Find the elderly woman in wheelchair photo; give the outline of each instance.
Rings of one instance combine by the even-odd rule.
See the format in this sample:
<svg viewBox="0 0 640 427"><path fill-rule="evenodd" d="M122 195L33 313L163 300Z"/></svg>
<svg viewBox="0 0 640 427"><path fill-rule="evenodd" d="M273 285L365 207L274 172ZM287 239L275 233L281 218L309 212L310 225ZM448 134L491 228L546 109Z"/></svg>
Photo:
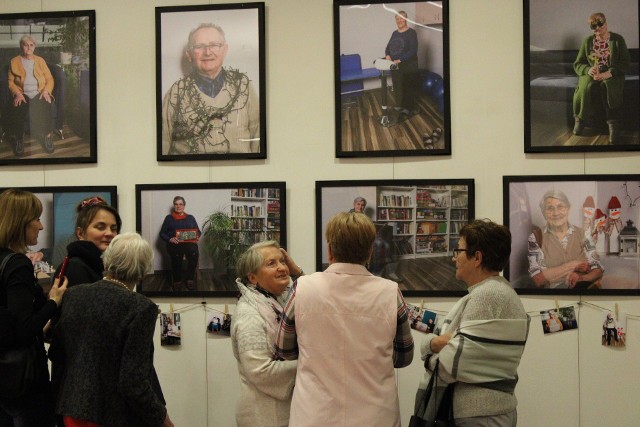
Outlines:
<svg viewBox="0 0 640 427"><path fill-rule="evenodd" d="M41 143L47 153L53 153L54 149L53 138L52 111L54 80L51 71L43 58L34 54L36 43L34 38L28 34L20 38L20 54L11 59L8 69L8 87L11 97L5 110L4 133L6 140L13 144L15 153L18 157L24 155L24 137L25 125L28 117L30 135Z"/></svg>

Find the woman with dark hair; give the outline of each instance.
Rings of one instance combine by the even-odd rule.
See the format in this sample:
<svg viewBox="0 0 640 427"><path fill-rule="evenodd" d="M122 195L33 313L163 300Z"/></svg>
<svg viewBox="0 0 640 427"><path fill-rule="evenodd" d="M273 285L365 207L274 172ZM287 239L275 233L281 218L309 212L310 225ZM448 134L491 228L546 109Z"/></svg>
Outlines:
<svg viewBox="0 0 640 427"><path fill-rule="evenodd" d="M329 267L324 271L301 277L294 284L294 290L285 307L276 339L276 356L288 360L298 359L298 365L291 406L290 425L299 427L323 425L344 427L352 424L400 427L400 412L395 370L409 365L412 361L414 348L407 308L397 283L371 274L365 267L371 257L376 231L373 223L365 214L341 212L332 217L326 227Z"/></svg>
<svg viewBox="0 0 640 427"><path fill-rule="evenodd" d="M185 198L176 195L173 200L173 212L166 216L161 228L159 235L166 243L166 248L171 260L172 276L172 286L174 290L179 290L183 283L190 292L196 290L195 278L199 257L199 252L197 242L201 234L199 227L195 218L184 211L186 204ZM183 259L187 260L187 267L183 275ZM195 238L183 239L185 235Z"/></svg>
<svg viewBox="0 0 640 427"><path fill-rule="evenodd" d="M108 247L113 238L120 232L122 222L116 209L111 206L102 197L94 196L80 202L76 208L76 236L78 240L71 243L67 246L67 253L69 260L65 275L69 281L69 287L85 283L94 283L102 277L104 268L101 256ZM56 276L61 267L57 267Z"/></svg>
<svg viewBox="0 0 640 427"><path fill-rule="evenodd" d="M36 342L40 375L30 389L22 396L14 398L0 398L0 426L47 427L54 425L53 412L53 402L43 338L43 328L54 315L67 288L67 280L60 286L60 279L55 279L47 298L35 279L33 265L26 255L27 247L37 244L38 234L43 227L40 221L42 205L39 199L31 193L23 190L7 189L0 196L0 261L11 255L0 281L0 308L4 332L1 343L3 348L11 349L29 346ZM4 378L0 378L1 385Z"/></svg>
<svg viewBox="0 0 640 427"><path fill-rule="evenodd" d="M104 262L104 277L95 283L76 286L70 289L65 298L60 318L55 328L49 356L63 373L54 384L56 391L56 413L63 416L65 427L105 427L109 426L128 427L148 426L153 427L172 427L159 381L153 365L153 337L159 309L148 297L132 291L150 269L153 253L149 244L137 233L125 233L115 237L103 254Z"/></svg>
<svg viewBox="0 0 640 427"><path fill-rule="evenodd" d="M457 248L453 250L453 261L456 267L456 279L464 281L468 287L468 294L458 301L445 318L440 335L428 334L421 346L422 358L428 371L419 389L424 390L431 374L439 360L438 381L455 384L453 399L455 425L464 427L490 425L515 427L517 422L515 387L517 380L517 370L528 334L529 319L519 298L508 281L499 274L508 262L511 249L511 233L507 227L487 220L473 220L461 229ZM422 400L419 396L416 403Z"/></svg>

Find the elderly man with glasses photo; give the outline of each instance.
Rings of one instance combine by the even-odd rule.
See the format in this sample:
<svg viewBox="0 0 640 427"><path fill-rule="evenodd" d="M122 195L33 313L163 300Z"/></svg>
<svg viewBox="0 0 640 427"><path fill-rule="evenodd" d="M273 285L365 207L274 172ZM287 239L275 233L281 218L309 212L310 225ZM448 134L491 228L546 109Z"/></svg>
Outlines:
<svg viewBox="0 0 640 427"><path fill-rule="evenodd" d="M215 24L207 23L199 26L190 32L185 53L193 72L174 83L164 98L162 110L162 155L247 153L258 152L260 144L260 110L259 99L248 76L244 73L223 65L229 47L223 29Z"/></svg>
<svg viewBox="0 0 640 427"><path fill-rule="evenodd" d="M535 227L528 240L529 273L536 287L541 288L556 288L599 287L599 281L603 274L603 268L590 235L590 230L584 230L569 223L569 212L571 205L565 193L559 190L552 189L545 193L540 202L540 208L546 223L542 229Z"/></svg>

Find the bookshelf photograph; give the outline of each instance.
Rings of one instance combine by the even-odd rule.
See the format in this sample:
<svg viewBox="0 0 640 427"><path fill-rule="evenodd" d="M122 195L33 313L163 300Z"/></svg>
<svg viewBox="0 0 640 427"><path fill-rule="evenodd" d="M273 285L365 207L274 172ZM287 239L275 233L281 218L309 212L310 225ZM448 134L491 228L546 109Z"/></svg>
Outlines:
<svg viewBox="0 0 640 427"><path fill-rule="evenodd" d="M316 181L316 262L318 270L324 270L328 265L326 242L322 238L326 224L335 213L342 211L356 211L356 200L365 200L363 213L371 218L377 228L373 254L369 264L370 273L398 282L402 290L410 295L420 295L424 292L440 294L448 294L466 291L466 286L455 278L455 267L451 258L458 241L460 229L474 217L474 183L472 179L450 179L444 180Z"/></svg>
<svg viewBox="0 0 640 427"><path fill-rule="evenodd" d="M246 182L240 183L156 184L136 184L136 221L137 231L150 242L154 251L153 272L145 277L138 291L150 296L170 295L175 296L229 296L237 294L235 266L238 257L252 244L266 240L275 240L286 247L286 184L282 182ZM198 238L190 240L198 247L195 289L176 287L173 268L168 251L167 236L162 236L161 229L166 218L172 214L172 200L178 196L185 200L184 212L194 218L198 227ZM183 267L188 264L185 256Z"/></svg>

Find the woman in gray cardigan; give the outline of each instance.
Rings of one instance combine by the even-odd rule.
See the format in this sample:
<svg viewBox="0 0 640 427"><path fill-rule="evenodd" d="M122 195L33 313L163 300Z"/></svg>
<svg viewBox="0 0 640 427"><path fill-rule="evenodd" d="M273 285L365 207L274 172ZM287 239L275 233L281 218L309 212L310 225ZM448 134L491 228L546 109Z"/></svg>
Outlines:
<svg viewBox="0 0 640 427"><path fill-rule="evenodd" d="M67 292L59 321L56 325L49 355L54 365L54 387L57 394L56 412L64 417L66 425L75 425L74 421L88 421L103 427L116 426L120 427L133 426L173 427L165 406L165 401L153 364L153 335L159 308L146 297L132 290L150 268L153 254L149 244L136 233L125 233L115 237L103 255L105 274L103 279L93 284L78 285Z"/></svg>

